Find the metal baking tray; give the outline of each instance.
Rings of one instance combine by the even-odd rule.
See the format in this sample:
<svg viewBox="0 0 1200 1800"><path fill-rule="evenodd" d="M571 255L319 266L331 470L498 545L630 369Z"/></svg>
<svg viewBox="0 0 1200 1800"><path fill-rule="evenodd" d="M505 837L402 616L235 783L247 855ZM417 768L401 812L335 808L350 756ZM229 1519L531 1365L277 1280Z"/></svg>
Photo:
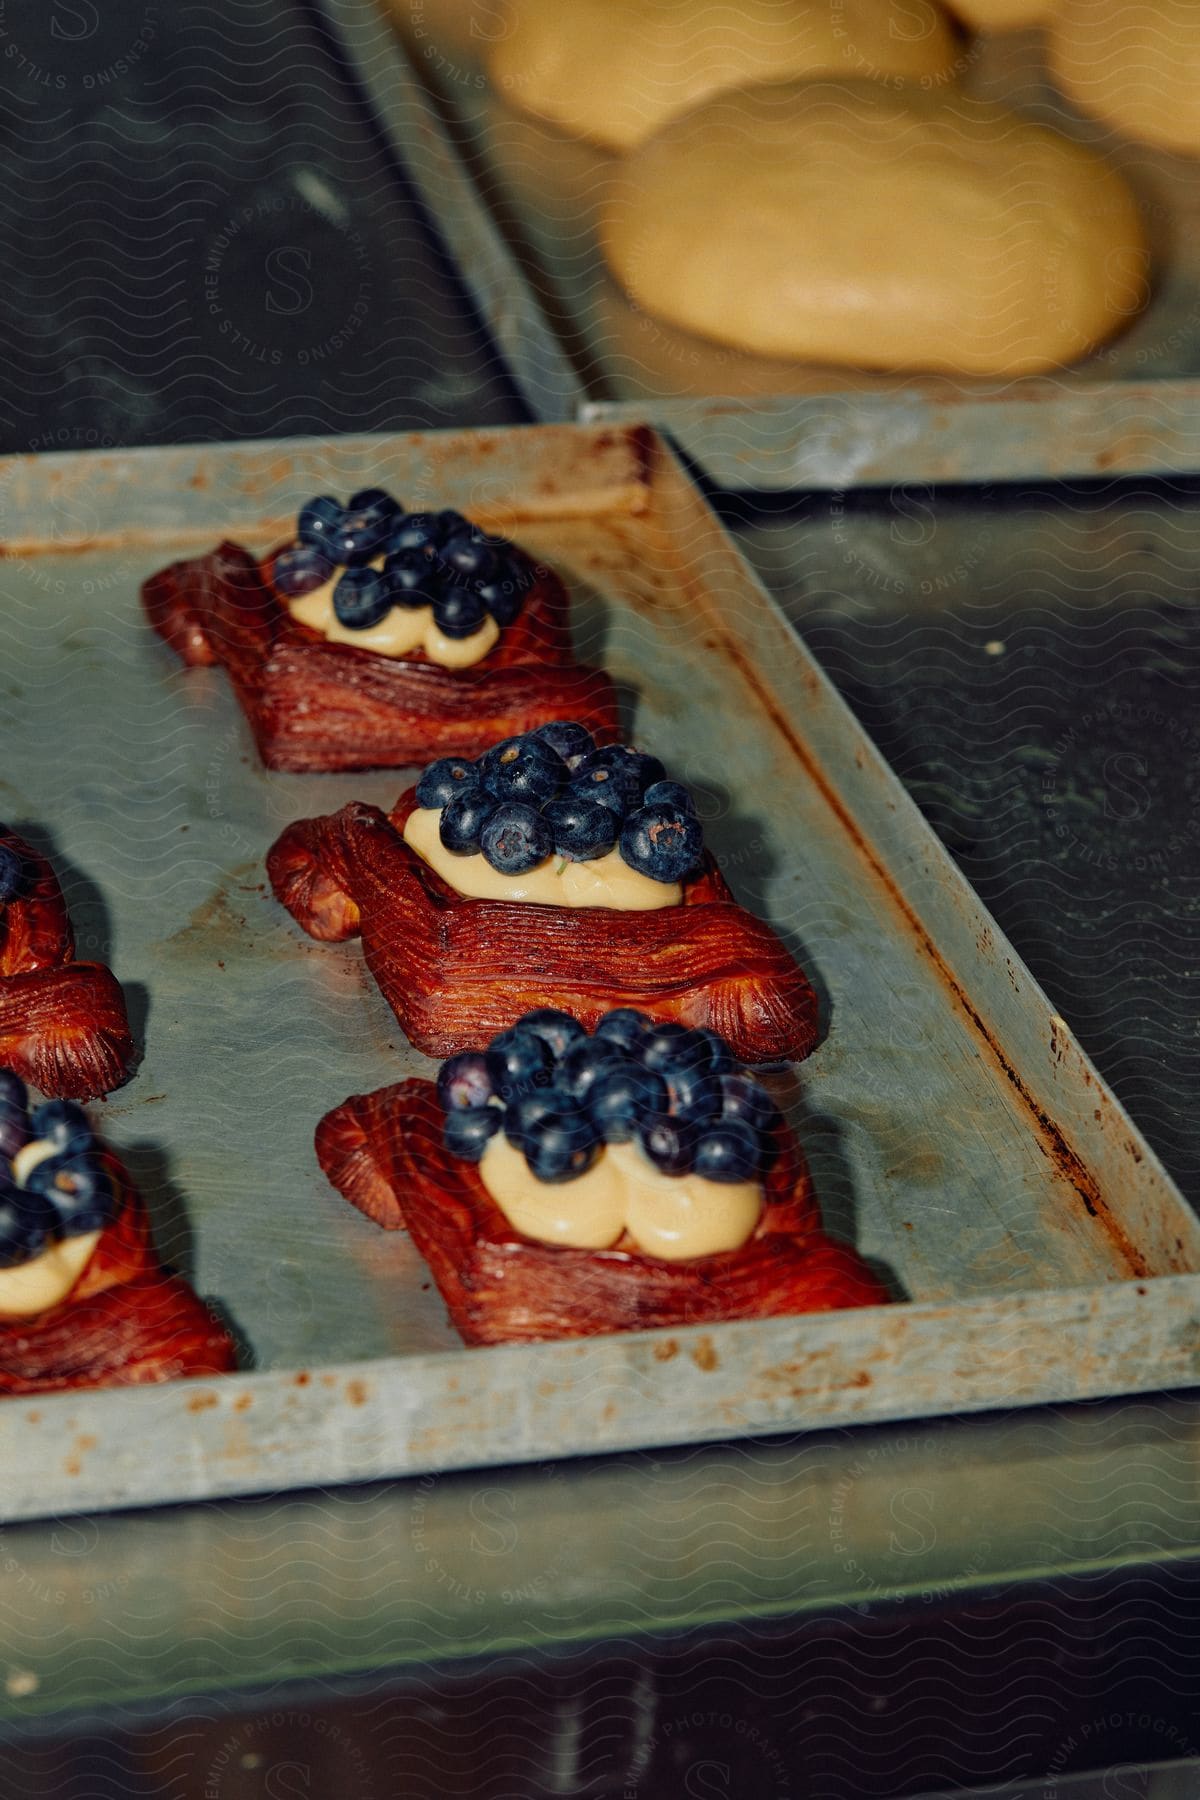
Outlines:
<svg viewBox="0 0 1200 1800"><path fill-rule="evenodd" d="M709 477L725 489L839 488L897 481L957 481L1177 471L1200 466L1200 169L1193 163L1116 139L1072 112L1046 81L1034 31L971 42L962 83L971 94L998 98L1103 150L1123 169L1138 194L1157 260L1156 292L1142 317L1112 345L1062 374L1004 382L897 376L770 361L704 342L636 310L607 275L594 235L594 217L614 159L511 111L490 90L478 59L482 42L499 27L497 9L462 0L316 0L385 131L427 205L526 402L538 419L651 420Z"/></svg>
<svg viewBox="0 0 1200 1800"><path fill-rule="evenodd" d="M146 1044L138 1075L101 1110L105 1132L128 1159L152 1209L163 1253L223 1307L246 1341L249 1370L221 1380L0 1404L0 1515L6 1519L1187 1385L1198 1378L1200 1225L663 442L648 430L565 427L20 458L0 464L7 815L56 857L84 948L112 960ZM407 1048L356 947L319 946L300 934L266 888L262 856L285 821L357 798L389 803L403 774L299 777L263 771L221 670L184 671L141 619L138 584L161 563L230 535L260 549L281 538L304 496L382 481L413 505L454 504L512 532L563 571L573 591L577 650L611 669L626 700L626 725L700 790L711 842L736 893L790 939L822 990L828 1035L799 1073L792 1103L828 1223L884 1270L903 1303L859 1312L467 1352L405 1235L380 1233L327 1187L312 1154L313 1126L342 1097L433 1066Z"/></svg>

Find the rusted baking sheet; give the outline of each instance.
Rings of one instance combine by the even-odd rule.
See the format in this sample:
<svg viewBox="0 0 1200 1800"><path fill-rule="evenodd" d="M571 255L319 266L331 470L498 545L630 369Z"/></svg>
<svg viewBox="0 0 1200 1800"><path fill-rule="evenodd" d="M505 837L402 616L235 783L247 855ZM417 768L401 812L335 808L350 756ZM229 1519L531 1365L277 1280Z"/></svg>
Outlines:
<svg viewBox="0 0 1200 1800"><path fill-rule="evenodd" d="M247 1371L221 1381L0 1404L0 1517L13 1518L1178 1386L1198 1379L1200 1229L1159 1165L663 443L649 431L564 427L88 454L0 464L7 817L56 857L84 948L111 961L143 1026L146 1056L134 1080L103 1107L104 1130L127 1159L156 1219L162 1252L222 1306L247 1343ZM265 547L308 494L378 482L411 504L456 505L505 523L569 580L578 650L617 678L635 739L663 756L703 795L708 837L736 894L788 936L821 986L827 1033L797 1081L792 1109L832 1231L855 1242L891 1282L898 1304L859 1312L508 1349L464 1350L405 1235L380 1233L326 1185L311 1149L316 1120L346 1095L431 1068L406 1046L353 946L317 946L297 932L264 883L263 854L286 821L358 798L390 804L403 774L302 777L264 772L220 670L184 671L141 620L138 583L171 556L230 533Z"/></svg>
<svg viewBox="0 0 1200 1800"><path fill-rule="evenodd" d="M634 308L608 276L596 242L593 216L614 159L515 113L490 91L479 56L500 26L495 10L447 0L319 0L319 6L439 229L522 394L537 418L655 422L715 482L728 489L834 488L904 481L970 481L1188 471L1200 465L1200 171L1189 160L1116 141L1071 113L1046 80L1034 31L972 41L962 79L966 92L998 99L1101 149L1123 168L1138 195L1156 259L1155 292L1145 312L1117 342L1060 375L1001 383L884 374L769 361L697 339Z"/></svg>

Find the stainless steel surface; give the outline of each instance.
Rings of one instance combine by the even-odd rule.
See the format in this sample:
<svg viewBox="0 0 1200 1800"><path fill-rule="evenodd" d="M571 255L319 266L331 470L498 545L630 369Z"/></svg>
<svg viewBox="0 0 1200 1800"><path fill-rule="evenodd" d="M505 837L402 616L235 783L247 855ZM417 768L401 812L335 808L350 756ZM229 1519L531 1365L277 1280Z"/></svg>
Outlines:
<svg viewBox="0 0 1200 1800"><path fill-rule="evenodd" d="M1192 1102L1200 1067L1200 737L1196 717L1200 658L1200 482L1188 480L939 491L908 483L890 492L820 495L756 506L739 497L724 509L747 555L971 882L1195 1206L1200 1203L1200 1118Z"/></svg>
<svg viewBox="0 0 1200 1800"><path fill-rule="evenodd" d="M1117 141L1073 114L1044 79L1035 32L974 41L964 54L963 83L969 92L1003 99L1101 149L1123 168L1139 196L1157 262L1152 301L1129 331L1079 366L1051 376L998 384L838 370L757 359L692 337L635 309L606 274L593 223L612 159L515 113L492 94L481 71L480 45L499 28L493 15L446 0L380 7L379 0L318 0L395 148L429 207L529 406L541 418L562 418L573 401L587 420L653 420L718 484L729 489L792 489L915 480L976 480L1172 471L1200 464L1200 176L1188 161Z"/></svg>
<svg viewBox="0 0 1200 1800"><path fill-rule="evenodd" d="M224 1305L251 1345L256 1371L215 1383L8 1403L0 1411L6 1518L124 1505L1181 1385L1197 1379L1200 1229L1154 1158L669 454L646 436L571 428L24 459L0 470L0 532L9 627L7 810L51 844L84 932L148 1006L145 1065L106 1110L106 1130L132 1160L157 1218L165 1252ZM406 1050L355 949L322 948L299 936L263 888L261 857L283 821L349 797L392 798L399 776L296 778L262 771L220 671L183 672L140 620L137 583L166 558L229 531L265 546L309 492L368 481L501 520L566 573L575 592L579 649L603 660L633 697L633 730L708 796L709 837L739 895L791 937L825 989L831 1032L804 1070L795 1106L828 1220L886 1269L912 1304L854 1314L466 1353L405 1239L382 1236L328 1190L311 1156L311 1127L343 1095L427 1065Z"/></svg>
<svg viewBox="0 0 1200 1800"><path fill-rule="evenodd" d="M353 95L313 13L297 0L257 0L247 8L166 7L149 0L82 7L70 22L50 6L9 8L0 77L6 196L0 235L8 276L3 293L5 357L0 368L0 452L496 424L524 416L461 288L424 229L420 207Z"/></svg>

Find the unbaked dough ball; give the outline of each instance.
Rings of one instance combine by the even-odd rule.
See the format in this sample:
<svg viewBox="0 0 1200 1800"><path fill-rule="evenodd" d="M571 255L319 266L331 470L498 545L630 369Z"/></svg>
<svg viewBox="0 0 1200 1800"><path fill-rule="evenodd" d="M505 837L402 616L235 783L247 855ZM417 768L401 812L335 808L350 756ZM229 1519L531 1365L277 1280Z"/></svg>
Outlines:
<svg viewBox="0 0 1200 1800"><path fill-rule="evenodd" d="M1083 110L1100 118L1132 138L1192 155L1200 155L1200 0L1063 0L1050 25L1049 52L1052 75L1059 86Z"/></svg>
<svg viewBox="0 0 1200 1800"><path fill-rule="evenodd" d="M993 103L888 92L874 83L803 83L745 89L721 96L671 124L618 168L602 218L602 241L612 269L637 305L693 332L768 356L888 369L1012 376L1072 361L1120 328L1144 299L1147 257L1134 200L1121 178L1088 150Z"/></svg>
<svg viewBox="0 0 1200 1800"><path fill-rule="evenodd" d="M949 0L953 10L967 26L976 31L991 34L1020 29L1041 23L1050 13L1055 0Z"/></svg>
<svg viewBox="0 0 1200 1800"><path fill-rule="evenodd" d="M512 105L566 131L621 151L651 135L662 123L725 88L818 75L949 83L963 48L935 0L518 0L512 0L504 32L490 46L487 63L493 83Z"/></svg>

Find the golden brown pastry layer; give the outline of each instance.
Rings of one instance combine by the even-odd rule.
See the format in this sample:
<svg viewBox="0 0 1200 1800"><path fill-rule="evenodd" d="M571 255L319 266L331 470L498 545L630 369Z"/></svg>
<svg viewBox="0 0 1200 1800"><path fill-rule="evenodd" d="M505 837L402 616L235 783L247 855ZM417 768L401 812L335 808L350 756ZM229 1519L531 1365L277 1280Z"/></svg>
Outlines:
<svg viewBox="0 0 1200 1800"><path fill-rule="evenodd" d="M576 718L603 739L616 733L616 692L604 672L574 663L570 641L568 596L556 575L545 570L495 647L477 666L456 672L412 656L396 659L327 640L294 620L273 591L267 572L242 548L227 542L205 557L171 565L143 585L143 601L152 626L188 665L224 665L251 726L265 765L298 773L407 765L447 755L476 756L493 742L557 718Z"/></svg>
<svg viewBox="0 0 1200 1800"><path fill-rule="evenodd" d="M486 1041L536 1006L554 1006L571 1012L590 1030L611 1007L633 1006L659 1019L715 1029L738 1057L749 1064L806 1056L818 1040L817 996L773 930L736 903L711 857L697 878L685 883L682 905L655 912L622 912L467 899L453 892L403 840L403 825L416 804L414 788L403 795L389 819L379 808L352 803L333 815L296 822L282 833L266 858L273 891L309 936L334 943L360 936L369 969L410 1040L426 1054L444 1056Z"/></svg>
<svg viewBox="0 0 1200 1800"><path fill-rule="evenodd" d="M409 1081L343 1102L320 1122L316 1137L317 1155L330 1181L350 1202L385 1229L406 1228L428 1264L460 1335L471 1345L536 1341L885 1304L889 1295L856 1253L824 1236L809 1174L793 1135L788 1131L765 1186L767 1203L755 1233L741 1249L686 1262L662 1262L620 1245L606 1252L541 1245L516 1233L489 1195L473 1165L450 1156L442 1143L441 1112L432 1083Z"/></svg>

